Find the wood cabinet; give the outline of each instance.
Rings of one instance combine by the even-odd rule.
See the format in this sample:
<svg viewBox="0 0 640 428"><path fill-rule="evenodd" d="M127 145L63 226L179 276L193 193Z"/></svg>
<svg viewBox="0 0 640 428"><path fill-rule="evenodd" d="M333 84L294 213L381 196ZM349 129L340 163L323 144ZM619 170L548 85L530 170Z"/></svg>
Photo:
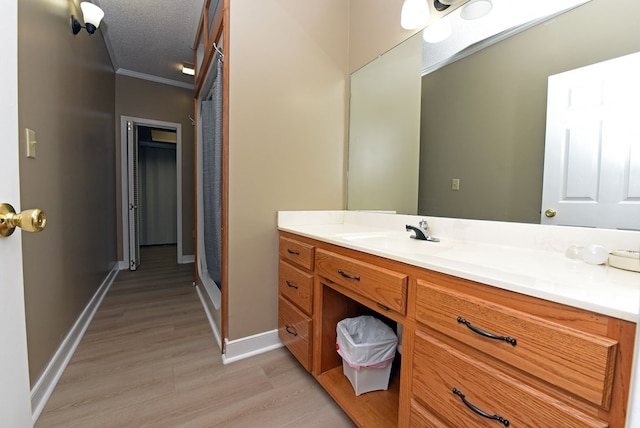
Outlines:
<svg viewBox="0 0 640 428"><path fill-rule="evenodd" d="M312 366L313 284L314 246L297 240L281 237L279 244L279 298L278 335L280 339L307 371L311 371Z"/></svg>
<svg viewBox="0 0 640 428"><path fill-rule="evenodd" d="M353 258L320 249L316 252L316 263L317 275L342 286L362 296L387 311L392 310L402 314L406 314L407 275L402 273L380 267L369 263L365 263Z"/></svg>
<svg viewBox="0 0 640 428"><path fill-rule="evenodd" d="M457 427L505 426L532 427L607 427L607 424L551 397L489 365L485 364L472 353L465 352L453 347L421 331L416 331L413 365L413 374L414 378L412 394L431 408L449 423Z"/></svg>
<svg viewBox="0 0 640 428"><path fill-rule="evenodd" d="M541 427L624 427L628 397L635 328L633 323L447 275L281 231L280 246L280 332L284 343L354 421L360 427L493 427L498 426ZM403 325L402 355L396 355L389 389L356 396L351 385L342 372L341 360L335 349L337 324L341 319L370 313L392 326ZM298 337L287 333L286 325L294 327Z"/></svg>

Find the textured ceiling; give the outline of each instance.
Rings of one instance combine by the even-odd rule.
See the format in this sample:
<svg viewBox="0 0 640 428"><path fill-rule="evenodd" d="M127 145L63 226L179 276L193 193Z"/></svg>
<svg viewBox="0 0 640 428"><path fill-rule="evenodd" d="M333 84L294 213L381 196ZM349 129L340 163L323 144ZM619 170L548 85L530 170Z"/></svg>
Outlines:
<svg viewBox="0 0 640 428"><path fill-rule="evenodd" d="M204 0L93 0L92 2L103 9L105 16L100 28L105 39L116 73L158 81L185 87L193 87L193 77L181 73L181 64L186 61L193 62L193 46Z"/></svg>

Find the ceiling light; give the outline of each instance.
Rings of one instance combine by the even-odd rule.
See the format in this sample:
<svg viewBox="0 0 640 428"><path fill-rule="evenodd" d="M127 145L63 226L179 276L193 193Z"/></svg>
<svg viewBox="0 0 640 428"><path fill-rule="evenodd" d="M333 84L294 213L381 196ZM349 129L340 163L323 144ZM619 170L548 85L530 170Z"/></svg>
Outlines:
<svg viewBox="0 0 640 428"><path fill-rule="evenodd" d="M463 6L462 6L460 15L462 19L471 20L478 19L485 16L490 12L492 8L492 4L491 0L472 0Z"/></svg>
<svg viewBox="0 0 640 428"><path fill-rule="evenodd" d="M446 19L441 18L428 26L423 30L423 38L425 42L432 43L437 43L446 39L451 35L452 31L452 26L450 21Z"/></svg>
<svg viewBox="0 0 640 428"><path fill-rule="evenodd" d="M429 19L430 12L429 11L429 6L427 0L404 0L401 12L401 26L405 29L411 30L420 28L426 25Z"/></svg>
<svg viewBox="0 0 640 428"><path fill-rule="evenodd" d="M81 2L80 5L82 12L85 26L83 27L77 19L71 14L71 27L74 35L79 33L82 28L85 28L89 34L93 34L99 26L104 14L103 10L97 6L89 2Z"/></svg>
<svg viewBox="0 0 640 428"><path fill-rule="evenodd" d="M444 1L436 0L433 1L434 7L435 9L440 12L446 10L450 5Z"/></svg>
<svg viewBox="0 0 640 428"><path fill-rule="evenodd" d="M195 74L195 72L194 65L188 62L184 62L182 65L182 73L188 75L194 76Z"/></svg>

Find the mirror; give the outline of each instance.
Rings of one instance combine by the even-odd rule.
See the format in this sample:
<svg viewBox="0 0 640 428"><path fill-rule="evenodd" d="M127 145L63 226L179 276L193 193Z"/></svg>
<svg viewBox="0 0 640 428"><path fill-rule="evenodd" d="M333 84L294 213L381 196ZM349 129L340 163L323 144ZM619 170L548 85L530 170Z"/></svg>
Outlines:
<svg viewBox="0 0 640 428"><path fill-rule="evenodd" d="M415 97L420 96L419 137L386 135L389 150L377 147L375 151L352 150L352 141L358 141L357 130L350 125L348 195L348 209L394 210L400 213L476 219L536 223L540 222L546 114L547 76L639 51L640 39L636 36L640 13L640 3L635 0L592 0L585 4L426 75L421 79L422 93L413 95L407 104L415 104ZM413 185L395 181L397 175L391 167L398 151L396 147L400 140L406 145L405 138L412 138L419 147L419 162L402 161L404 175L415 167L419 177L418 192L407 196L404 206L394 199ZM387 53L352 75L352 88L360 75L367 74L374 87L398 85L387 78L373 79L368 69L385 60ZM369 175L376 178L357 180L358 163L374 165ZM376 123L378 136L393 126L383 126L381 117ZM460 179L460 191L451 191L452 179ZM406 42L389 52L404 49ZM359 115L352 107L351 120ZM393 181L392 187L379 185ZM409 40L421 39L421 33ZM366 128L362 123L356 128Z"/></svg>

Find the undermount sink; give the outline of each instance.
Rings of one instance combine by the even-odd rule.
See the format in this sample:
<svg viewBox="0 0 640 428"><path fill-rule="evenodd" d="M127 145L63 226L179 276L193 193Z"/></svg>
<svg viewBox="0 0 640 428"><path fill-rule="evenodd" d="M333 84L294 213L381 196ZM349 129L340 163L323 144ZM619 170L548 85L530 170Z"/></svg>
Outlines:
<svg viewBox="0 0 640 428"><path fill-rule="evenodd" d="M335 235L338 238L343 239L356 245L360 245L364 247L396 253L419 255L434 255L452 248L450 244L439 242L432 242L414 239L411 238L412 232L373 232L371 233L347 233Z"/></svg>

